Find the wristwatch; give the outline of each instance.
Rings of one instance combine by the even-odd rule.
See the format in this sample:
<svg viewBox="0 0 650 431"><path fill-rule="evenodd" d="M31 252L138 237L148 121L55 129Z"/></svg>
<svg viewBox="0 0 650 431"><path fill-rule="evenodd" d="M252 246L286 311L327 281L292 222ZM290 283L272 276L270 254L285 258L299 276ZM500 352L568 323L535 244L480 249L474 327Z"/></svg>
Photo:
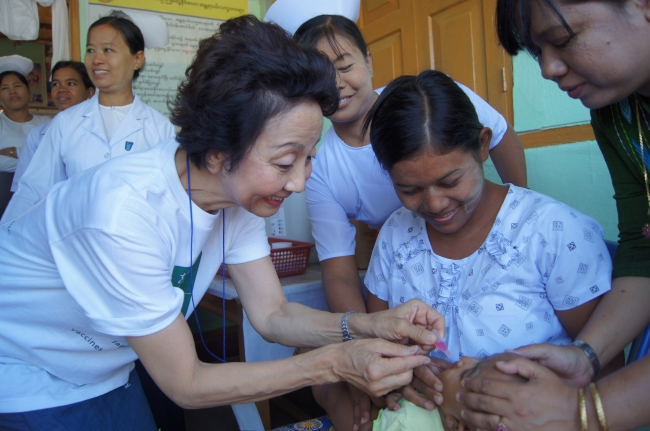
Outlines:
<svg viewBox="0 0 650 431"><path fill-rule="evenodd" d="M599 360L595 351L589 344L582 340L577 339L571 344L581 349L586 355L591 364L594 371L594 379L598 376L601 370L601 366Z"/></svg>

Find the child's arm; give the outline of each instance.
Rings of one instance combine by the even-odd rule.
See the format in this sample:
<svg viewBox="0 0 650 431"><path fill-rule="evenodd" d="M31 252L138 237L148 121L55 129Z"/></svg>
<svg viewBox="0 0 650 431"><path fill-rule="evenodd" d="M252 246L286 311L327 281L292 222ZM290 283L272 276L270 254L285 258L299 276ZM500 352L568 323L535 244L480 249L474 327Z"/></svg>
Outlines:
<svg viewBox="0 0 650 431"><path fill-rule="evenodd" d="M380 299L372 293L368 292L367 301L367 309L368 313L371 313L379 311L383 311L388 309L388 302Z"/></svg>
<svg viewBox="0 0 650 431"><path fill-rule="evenodd" d="M566 310L554 310L560 322L573 341L575 339L589 319L600 300L600 296L594 299L574 308Z"/></svg>

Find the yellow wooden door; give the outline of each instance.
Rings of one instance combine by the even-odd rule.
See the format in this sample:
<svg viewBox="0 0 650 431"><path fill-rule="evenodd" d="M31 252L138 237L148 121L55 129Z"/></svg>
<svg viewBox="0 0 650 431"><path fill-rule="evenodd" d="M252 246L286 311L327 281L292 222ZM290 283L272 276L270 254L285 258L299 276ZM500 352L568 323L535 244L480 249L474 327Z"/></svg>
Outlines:
<svg viewBox="0 0 650 431"><path fill-rule="evenodd" d="M466 85L486 100L512 123L513 118L512 103L512 78L510 58L498 44L494 21L496 0L361 0L359 26L373 56L374 68L373 85L377 88L385 85L393 79L404 74L416 74L425 69L436 69L446 73L456 80Z"/></svg>
<svg viewBox="0 0 650 431"><path fill-rule="evenodd" d="M511 122L513 118L511 89L512 87L510 58L498 44L495 27L495 18L496 0L416 0L414 6L416 30L417 61L423 68L430 68L443 71L459 82L463 83L487 101Z"/></svg>
<svg viewBox="0 0 650 431"><path fill-rule="evenodd" d="M393 79L405 74L415 75L419 71L416 52L414 2L420 0L361 0L361 10L359 22L359 26L373 58L374 71L373 84L375 88L383 87Z"/></svg>

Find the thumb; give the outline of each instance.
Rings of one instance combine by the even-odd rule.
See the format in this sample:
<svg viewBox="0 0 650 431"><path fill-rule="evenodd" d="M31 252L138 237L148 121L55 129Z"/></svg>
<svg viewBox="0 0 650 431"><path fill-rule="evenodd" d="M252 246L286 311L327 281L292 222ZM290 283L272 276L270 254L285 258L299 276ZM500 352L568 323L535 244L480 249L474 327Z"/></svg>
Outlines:
<svg viewBox="0 0 650 431"><path fill-rule="evenodd" d="M513 375L516 374L528 380L531 380L538 377L539 374L543 374L548 369L525 358L517 358L507 362L501 361L496 362L496 367L504 373Z"/></svg>
<svg viewBox="0 0 650 431"><path fill-rule="evenodd" d="M432 350L437 339L437 337L435 333L421 326L415 325L405 325L404 331L399 331L403 333L403 337L411 340L411 342L419 345L423 347L429 347L429 350Z"/></svg>
<svg viewBox="0 0 650 431"><path fill-rule="evenodd" d="M514 352L522 356L531 360L541 360L549 358L549 350L548 345L542 344L533 344L531 345L525 346L515 349Z"/></svg>

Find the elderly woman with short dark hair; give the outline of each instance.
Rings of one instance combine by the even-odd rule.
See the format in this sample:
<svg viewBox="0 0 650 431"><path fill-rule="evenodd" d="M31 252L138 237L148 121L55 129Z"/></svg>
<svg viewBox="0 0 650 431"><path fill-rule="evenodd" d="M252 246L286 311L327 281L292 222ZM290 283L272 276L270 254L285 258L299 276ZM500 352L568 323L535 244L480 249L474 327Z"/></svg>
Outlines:
<svg viewBox="0 0 650 431"><path fill-rule="evenodd" d="M286 301L272 263L262 218L276 213L284 198L303 190L322 127L322 116L335 111L338 101L334 69L326 58L313 49L299 46L280 27L243 16L223 23L217 35L203 41L172 106L172 122L180 128L177 138L161 142L153 149L89 169L54 187L42 203L0 229L0 370L0 429L60 429L62 422L70 429L84 429L89 418L104 429L155 429L132 364L138 357L161 389L181 407L196 408L260 400L309 385L348 381L373 394L383 394L410 381L413 368L430 362L420 349L433 349L434 329L444 333L444 318L419 300L375 315L331 314ZM305 354L272 362L211 364L199 362L186 318L192 313L224 260L252 325L264 338L290 346L322 347ZM396 341L412 340L413 347L374 338Z"/></svg>

